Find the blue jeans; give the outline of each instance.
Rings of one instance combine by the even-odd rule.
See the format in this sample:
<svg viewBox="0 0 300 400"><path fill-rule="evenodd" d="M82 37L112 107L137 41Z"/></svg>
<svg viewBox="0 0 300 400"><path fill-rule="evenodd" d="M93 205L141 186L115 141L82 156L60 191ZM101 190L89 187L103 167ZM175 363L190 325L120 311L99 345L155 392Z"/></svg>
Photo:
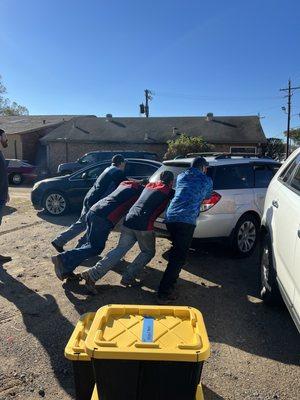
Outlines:
<svg viewBox="0 0 300 400"><path fill-rule="evenodd" d="M87 227L86 218L88 211L88 209L84 206L83 206L81 214L78 220L74 223L67 229L57 236L54 240L54 241L57 245L62 247L78 235L86 230ZM79 240L77 248L78 247L79 247L85 243L85 235Z"/></svg>
<svg viewBox="0 0 300 400"><path fill-rule="evenodd" d="M0 200L0 225L1 225L3 214L3 212L6 202L5 200Z"/></svg>
<svg viewBox="0 0 300 400"><path fill-rule="evenodd" d="M70 273L83 261L92 257L99 255L103 250L108 237L114 225L108 220L100 217L95 213L93 211L89 211L86 217L87 223L86 240L85 244L72 250L61 253L60 256L64 266L64 273Z"/></svg>
<svg viewBox="0 0 300 400"><path fill-rule="evenodd" d="M120 238L117 247L109 252L105 257L97 263L94 267L89 270L89 275L94 282L103 277L111 268L117 264L134 245L137 241L141 251L127 268L123 276L128 279L136 278L147 264L155 256L155 235L154 231L139 231L127 228L128 227L123 226Z"/></svg>

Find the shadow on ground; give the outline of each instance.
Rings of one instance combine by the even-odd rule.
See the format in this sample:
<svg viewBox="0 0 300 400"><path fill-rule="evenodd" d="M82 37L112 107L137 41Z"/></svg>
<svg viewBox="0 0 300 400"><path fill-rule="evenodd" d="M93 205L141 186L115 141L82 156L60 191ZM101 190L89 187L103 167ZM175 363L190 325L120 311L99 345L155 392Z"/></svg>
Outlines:
<svg viewBox="0 0 300 400"><path fill-rule="evenodd" d="M6 205L4 208L3 212L3 216L11 215L12 214L16 212L18 210L14 207L8 206Z"/></svg>
<svg viewBox="0 0 300 400"><path fill-rule="evenodd" d="M259 276L257 254L248 259L233 259L226 247L214 245L203 245L202 249L191 250L188 262L184 269L188 273L185 279L179 279L178 284L180 296L176 303L180 305L188 305L198 308L203 313L211 341L215 342L224 343L252 354L290 364L300 365L299 360L300 346L298 333L288 312L285 308L268 308L258 298L258 280ZM147 267L144 274L143 287L139 288L125 288L118 285L114 286L102 284L100 280L98 286L99 294L95 296L88 296L83 286L72 283L64 286L66 295L80 314L89 311L94 311L103 305L112 303L147 304L156 304L155 291L162 276L162 271ZM122 262L113 270L121 274L126 266L126 262ZM87 295L86 299L82 301L82 295ZM80 294L79 299L76 294Z"/></svg>
<svg viewBox="0 0 300 400"><path fill-rule="evenodd" d="M180 278L178 284L181 294L176 304L196 307L203 313L211 342L223 343L255 355L276 360L286 364L299 365L300 346L298 333L286 309L269 309L256 299L258 270L256 254L247 260L232 259L225 248L214 246L203 246L201 250L191 250L188 262L185 268L184 279ZM62 388L73 396L72 379L62 374L62 370L69 366L62 356L65 345L73 329L72 325L61 312L54 297L49 294L42 296L8 274L4 268L0 266L0 294L14 304L21 312L27 331L36 337L49 356L54 373ZM162 271L148 267L145 271L144 286L140 288L128 288L118 285L113 286L99 282L99 293L96 297L88 295L83 286L73 283L64 285L65 294L79 314L96 310L101 306L112 303L129 304L156 304L154 292L162 276ZM223 399L205 387L205 398L211 400ZM123 261L113 270L120 274L127 265ZM164 265L166 261L158 261Z"/></svg>
<svg viewBox="0 0 300 400"><path fill-rule="evenodd" d="M75 213L59 216L53 216L43 211L38 211L37 216L43 220L55 225L63 226L67 227L74 223L79 217L81 213Z"/></svg>

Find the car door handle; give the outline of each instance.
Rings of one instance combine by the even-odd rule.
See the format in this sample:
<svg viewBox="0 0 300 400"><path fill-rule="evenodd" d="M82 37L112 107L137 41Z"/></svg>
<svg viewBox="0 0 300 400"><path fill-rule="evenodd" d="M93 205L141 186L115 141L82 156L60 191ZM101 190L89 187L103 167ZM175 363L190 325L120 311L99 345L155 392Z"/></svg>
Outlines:
<svg viewBox="0 0 300 400"><path fill-rule="evenodd" d="M279 204L275 199L274 201L273 199L272 204L275 208L279 208Z"/></svg>

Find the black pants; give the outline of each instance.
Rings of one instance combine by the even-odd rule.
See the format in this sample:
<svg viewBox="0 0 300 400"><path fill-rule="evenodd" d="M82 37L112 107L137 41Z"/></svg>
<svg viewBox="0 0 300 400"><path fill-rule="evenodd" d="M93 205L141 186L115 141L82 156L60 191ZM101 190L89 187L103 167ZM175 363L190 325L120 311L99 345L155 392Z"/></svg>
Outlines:
<svg viewBox="0 0 300 400"><path fill-rule="evenodd" d="M185 223L175 222L173 223L168 223L167 226L168 231L169 231L172 244L172 247L169 253L169 260L168 264L161 281L158 292L159 295L166 295L171 293L177 280L181 270L185 263L192 240L194 231L195 229L195 225Z"/></svg>

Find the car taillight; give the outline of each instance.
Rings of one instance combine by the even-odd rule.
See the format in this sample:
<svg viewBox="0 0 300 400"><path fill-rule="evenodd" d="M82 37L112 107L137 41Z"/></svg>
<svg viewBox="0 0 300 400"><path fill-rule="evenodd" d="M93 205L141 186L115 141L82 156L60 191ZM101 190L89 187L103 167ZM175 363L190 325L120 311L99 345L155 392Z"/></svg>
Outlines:
<svg viewBox="0 0 300 400"><path fill-rule="evenodd" d="M222 196L216 192L213 192L211 197L210 198L203 201L200 208L200 212L204 212L210 209L216 204L218 203Z"/></svg>

